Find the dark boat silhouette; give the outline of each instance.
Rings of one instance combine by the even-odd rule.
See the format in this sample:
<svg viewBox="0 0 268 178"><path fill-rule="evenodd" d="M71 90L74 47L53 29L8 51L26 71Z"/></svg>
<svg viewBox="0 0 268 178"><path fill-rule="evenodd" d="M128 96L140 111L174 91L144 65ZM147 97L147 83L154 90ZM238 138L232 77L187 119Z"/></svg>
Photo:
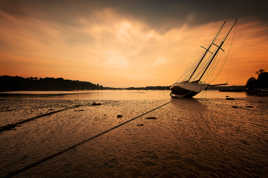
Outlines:
<svg viewBox="0 0 268 178"><path fill-rule="evenodd" d="M230 28L227 32L224 37L219 44L216 44L217 37L219 36L223 29L226 22L224 21L216 35L207 48L203 47L205 51L198 63L194 69L191 73L190 77L186 80L181 82L176 82L170 87L171 91L170 95L172 98L176 98L183 97L190 98L201 92L201 91L206 89L211 85L201 82L201 80L204 76L213 62L213 61L217 56L217 55L220 50L224 52L223 45L227 39L237 22L237 20L235 20ZM201 65L201 63L204 63L204 59L207 58L208 54L212 54L211 55L208 59L208 61L205 61L205 64ZM214 47L215 48L212 52L211 49ZM219 84L217 85L212 85L215 86L221 85L223 84Z"/></svg>

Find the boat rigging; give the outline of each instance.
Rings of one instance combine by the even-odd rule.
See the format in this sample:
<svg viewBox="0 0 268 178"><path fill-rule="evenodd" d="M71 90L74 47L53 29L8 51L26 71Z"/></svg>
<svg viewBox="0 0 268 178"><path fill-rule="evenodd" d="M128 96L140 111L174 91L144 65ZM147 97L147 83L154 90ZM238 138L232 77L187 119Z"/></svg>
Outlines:
<svg viewBox="0 0 268 178"><path fill-rule="evenodd" d="M171 91L170 95L175 98L180 97L192 97L199 93L210 85L201 83L201 80L204 76L213 62L220 50L224 53L224 49L222 48L224 44L234 27L237 23L237 19L235 19L232 25L227 32L222 40L219 44L215 44L218 37L221 33L226 23L225 21L224 21L219 30L207 48L200 46L205 49L205 51L201 58L188 79L184 81L180 82L176 82L170 87ZM208 62L205 63L204 68L202 68L201 64L210 52L210 54L212 54L208 61ZM195 75L196 75L198 70L201 70L201 74L198 78L197 80L191 81ZM216 50L212 51L211 52L212 47L216 47Z"/></svg>

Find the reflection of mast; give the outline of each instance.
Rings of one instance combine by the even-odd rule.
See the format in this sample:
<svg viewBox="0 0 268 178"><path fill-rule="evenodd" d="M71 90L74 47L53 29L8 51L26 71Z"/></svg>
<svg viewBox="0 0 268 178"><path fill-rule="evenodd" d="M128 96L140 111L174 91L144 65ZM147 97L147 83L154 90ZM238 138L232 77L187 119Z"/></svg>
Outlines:
<svg viewBox="0 0 268 178"><path fill-rule="evenodd" d="M226 22L224 20L224 22L221 26L219 30L214 38L210 44L208 48L207 48L200 46L205 49L206 49L206 50L199 62L192 73L187 81L190 81L196 71L207 54L209 51L210 53L210 48L213 47L211 46L216 44L214 42L218 36L223 28Z"/></svg>
<svg viewBox="0 0 268 178"><path fill-rule="evenodd" d="M236 18L233 24L227 33L225 37L220 44L221 45L218 45L212 42L214 46L215 45L217 47L218 47L215 52L211 58L204 71L200 77L197 81L200 81L204 75L211 64L216 56L220 49L223 50L222 47L227 38L235 25L236 25L237 21L237 20Z"/></svg>

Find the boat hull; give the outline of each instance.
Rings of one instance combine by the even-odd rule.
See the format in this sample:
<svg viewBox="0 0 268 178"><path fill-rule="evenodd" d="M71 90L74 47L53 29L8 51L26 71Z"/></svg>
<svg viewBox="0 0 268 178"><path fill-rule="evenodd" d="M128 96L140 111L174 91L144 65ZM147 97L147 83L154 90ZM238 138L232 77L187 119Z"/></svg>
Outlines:
<svg viewBox="0 0 268 178"><path fill-rule="evenodd" d="M170 96L173 98L191 98L199 93L207 87L206 85L202 85L198 83L184 82L179 82L181 83L176 83L171 86L171 91Z"/></svg>

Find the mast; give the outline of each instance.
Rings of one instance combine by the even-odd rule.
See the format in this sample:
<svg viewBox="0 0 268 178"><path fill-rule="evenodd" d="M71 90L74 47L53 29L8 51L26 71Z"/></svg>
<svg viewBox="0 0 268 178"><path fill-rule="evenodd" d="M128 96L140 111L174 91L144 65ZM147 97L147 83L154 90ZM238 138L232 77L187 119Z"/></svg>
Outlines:
<svg viewBox="0 0 268 178"><path fill-rule="evenodd" d="M224 26L226 22L227 21L224 21L219 30L216 34L214 38L210 44L208 48L204 48L207 50L205 52L198 63L194 70L187 81L190 81L196 71L207 54L212 46L213 44L214 46L214 42L217 38Z"/></svg>
<svg viewBox="0 0 268 178"><path fill-rule="evenodd" d="M227 38L235 25L236 25L237 21L237 20L236 18L233 24L224 38L220 44L220 45L213 44L218 47L217 49L211 58L209 62L204 71L200 77L197 81L200 81L204 75L211 64L215 58L218 53L220 49L223 50L222 47Z"/></svg>

